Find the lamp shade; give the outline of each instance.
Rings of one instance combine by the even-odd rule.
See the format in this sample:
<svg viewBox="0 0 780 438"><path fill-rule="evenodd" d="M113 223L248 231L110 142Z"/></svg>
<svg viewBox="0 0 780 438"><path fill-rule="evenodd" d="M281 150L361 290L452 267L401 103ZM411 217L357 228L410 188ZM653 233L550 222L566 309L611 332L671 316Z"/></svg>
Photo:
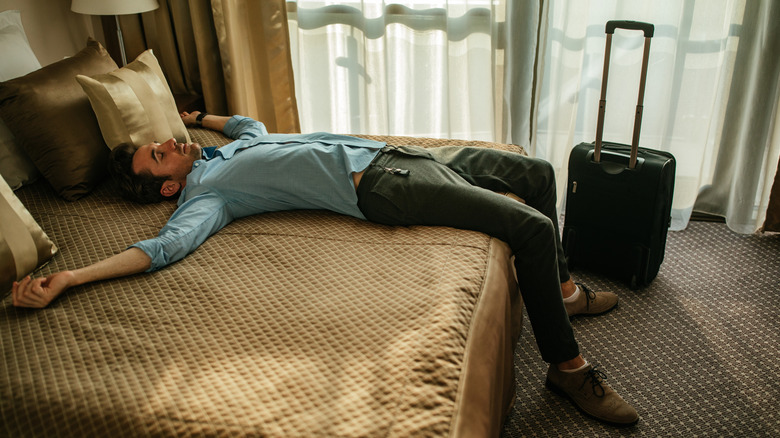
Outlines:
<svg viewBox="0 0 780 438"><path fill-rule="evenodd" d="M159 8L158 0L72 0L71 9L74 12L91 15L119 15L132 14L150 11Z"/></svg>

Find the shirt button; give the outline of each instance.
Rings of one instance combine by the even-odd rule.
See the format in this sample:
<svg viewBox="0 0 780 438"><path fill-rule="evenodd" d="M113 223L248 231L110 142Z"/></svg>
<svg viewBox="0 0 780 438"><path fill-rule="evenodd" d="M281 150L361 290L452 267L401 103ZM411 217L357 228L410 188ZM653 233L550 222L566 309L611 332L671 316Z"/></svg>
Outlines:
<svg viewBox="0 0 780 438"><path fill-rule="evenodd" d="M198 162L194 163L194 167L199 167L200 163L196 163Z"/></svg>

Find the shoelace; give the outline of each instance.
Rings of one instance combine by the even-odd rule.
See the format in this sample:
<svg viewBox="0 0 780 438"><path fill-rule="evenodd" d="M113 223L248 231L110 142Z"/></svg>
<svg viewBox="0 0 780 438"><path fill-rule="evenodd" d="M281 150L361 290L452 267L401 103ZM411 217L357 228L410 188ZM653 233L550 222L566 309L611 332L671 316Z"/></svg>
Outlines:
<svg viewBox="0 0 780 438"><path fill-rule="evenodd" d="M592 391L594 395L600 398L605 395L605 390L602 384L602 380L606 380L606 374L599 370L597 370L595 366L586 372L584 377L583 382L580 387L581 388L590 380Z"/></svg>
<svg viewBox="0 0 780 438"><path fill-rule="evenodd" d="M596 293L590 290L588 287L581 283L575 283L580 289L581 291L585 292L586 296L586 309L589 309L589 306L590 302L595 301L596 297Z"/></svg>

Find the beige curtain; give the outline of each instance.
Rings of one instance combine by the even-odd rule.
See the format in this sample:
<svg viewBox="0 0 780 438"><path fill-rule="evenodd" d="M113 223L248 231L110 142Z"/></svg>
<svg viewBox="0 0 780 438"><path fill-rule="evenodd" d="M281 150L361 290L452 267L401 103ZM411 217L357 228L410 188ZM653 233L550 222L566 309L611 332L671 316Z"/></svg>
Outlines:
<svg viewBox="0 0 780 438"><path fill-rule="evenodd" d="M285 0L192 0L159 0L160 9L137 16L121 16L121 23L129 61L146 49L152 48L169 81L173 93L182 100L190 96L202 96L206 112L227 115L238 114L248 116L264 122L270 132L291 133L300 131L291 59Z"/></svg>

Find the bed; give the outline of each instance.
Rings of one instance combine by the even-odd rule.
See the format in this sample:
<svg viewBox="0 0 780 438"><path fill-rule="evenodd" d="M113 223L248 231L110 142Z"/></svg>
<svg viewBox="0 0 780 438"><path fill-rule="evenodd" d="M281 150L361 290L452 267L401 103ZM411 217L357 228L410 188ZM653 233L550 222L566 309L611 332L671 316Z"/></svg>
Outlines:
<svg viewBox="0 0 780 438"><path fill-rule="evenodd" d="M132 118L149 118L136 129L119 123L131 110L115 101L96 101L87 89L117 67L97 42L89 41L85 49L71 58L0 83L0 114L25 152L17 157L31 160L40 175L28 175L12 183L5 167L0 187L0 276L0 436L345 436L441 436L464 437L497 436L514 399L513 352L522 324L522 308L507 244L483 234L443 227L387 227L324 211L294 211L265 214L239 219L217 233L187 258L159 271L75 287L42 310L15 309L9 291L10 281L34 270L35 277L94 263L156 234L175 209L175 202L139 206L119 198L104 174L107 146L124 135L171 135L212 146L230 141L214 131L184 128L176 112L164 108L173 100L152 55L143 66L130 63L141 74L133 79L149 97L134 89L123 91L144 105ZM494 143L372 136L375 140L428 147L454 144L522 151L519 147Z"/></svg>
<svg viewBox="0 0 780 438"><path fill-rule="evenodd" d="M522 315L507 244L482 234L441 227L386 227L327 212L295 211L246 217L226 227L184 260L161 271L76 288L41 312L14 308L8 296L2 301L0 323L0 396L5 436L496 436L514 397L513 348L520 330ZM36 275L94 263L141 239L155 235L175 208L174 202L145 206L130 204L113 194L108 181L75 203L60 199L44 181L14 192L60 250ZM477 144L442 140L372 137L393 144ZM191 135L202 144L221 144L227 141L206 130L192 130Z"/></svg>

